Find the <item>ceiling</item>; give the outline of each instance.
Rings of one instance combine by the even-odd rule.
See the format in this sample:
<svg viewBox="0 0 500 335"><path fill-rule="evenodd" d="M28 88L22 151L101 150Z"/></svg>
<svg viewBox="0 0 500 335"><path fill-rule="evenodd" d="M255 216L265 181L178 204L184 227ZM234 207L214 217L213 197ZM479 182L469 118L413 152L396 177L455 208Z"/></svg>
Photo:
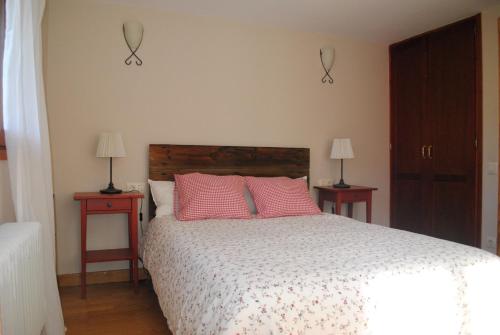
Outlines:
<svg viewBox="0 0 500 335"><path fill-rule="evenodd" d="M500 4L500 0L107 0L107 1L144 6L152 6L172 11L204 16L227 18L246 23L263 24L297 30L334 34L338 36L344 36L365 39L375 42L392 43L403 39L478 13L482 10L496 4Z"/></svg>

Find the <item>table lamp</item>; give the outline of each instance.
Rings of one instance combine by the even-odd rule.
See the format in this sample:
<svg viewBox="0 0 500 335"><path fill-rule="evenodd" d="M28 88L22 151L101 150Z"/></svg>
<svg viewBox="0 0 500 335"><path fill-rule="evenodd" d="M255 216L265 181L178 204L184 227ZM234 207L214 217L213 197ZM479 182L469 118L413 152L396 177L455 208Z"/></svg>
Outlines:
<svg viewBox="0 0 500 335"><path fill-rule="evenodd" d="M112 181L112 159L115 157L126 157L126 153L124 147L121 135L120 133L101 133L100 135L96 153L96 157L101 158L110 158L110 179L109 184L107 188L100 191L100 193L107 194L118 194L123 191L115 188Z"/></svg>
<svg viewBox="0 0 500 335"><path fill-rule="evenodd" d="M350 138L341 138L335 139L333 141L330 158L333 159L341 159L341 176L340 180L338 184L333 185L333 187L338 188L350 188L350 185L344 183L343 176L343 159L350 159L354 158L351 142Z"/></svg>

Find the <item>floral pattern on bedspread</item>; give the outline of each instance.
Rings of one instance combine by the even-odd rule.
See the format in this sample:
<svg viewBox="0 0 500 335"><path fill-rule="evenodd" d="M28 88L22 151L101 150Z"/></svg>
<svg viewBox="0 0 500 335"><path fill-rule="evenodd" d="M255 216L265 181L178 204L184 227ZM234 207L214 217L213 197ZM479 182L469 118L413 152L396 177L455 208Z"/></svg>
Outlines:
<svg viewBox="0 0 500 335"><path fill-rule="evenodd" d="M214 220L179 222L172 217L156 218L150 224L145 241L143 257L146 267L151 274L161 307L174 334L241 334L375 334L379 335L436 334L500 334L496 328L493 304L500 302L500 262L496 256L474 248L425 236L374 225L370 225L347 218L328 214L312 216L243 220Z"/></svg>

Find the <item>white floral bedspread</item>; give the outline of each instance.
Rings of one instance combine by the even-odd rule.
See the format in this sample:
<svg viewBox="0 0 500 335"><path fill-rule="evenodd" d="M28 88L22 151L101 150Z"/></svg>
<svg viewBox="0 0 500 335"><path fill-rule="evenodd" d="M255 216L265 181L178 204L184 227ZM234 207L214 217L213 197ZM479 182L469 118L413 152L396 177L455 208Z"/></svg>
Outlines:
<svg viewBox="0 0 500 335"><path fill-rule="evenodd" d="M392 335L500 334L497 320L500 316L500 261L496 256L478 249L420 235L364 223L336 215L325 214L316 216L245 220L211 220L192 222L178 222L172 217L153 219L147 233L143 255L146 267L151 274L161 307L174 334L241 334L359 334Z"/></svg>

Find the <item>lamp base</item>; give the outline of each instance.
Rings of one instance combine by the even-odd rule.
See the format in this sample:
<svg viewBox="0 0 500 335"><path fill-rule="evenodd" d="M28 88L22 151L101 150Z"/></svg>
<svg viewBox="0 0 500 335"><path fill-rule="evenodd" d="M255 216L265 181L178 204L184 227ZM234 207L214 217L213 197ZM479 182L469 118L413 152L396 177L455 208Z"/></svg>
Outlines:
<svg viewBox="0 0 500 335"><path fill-rule="evenodd" d="M334 188L350 188L351 186L347 184L345 184L343 179L342 178L339 182L339 183L333 185Z"/></svg>
<svg viewBox="0 0 500 335"><path fill-rule="evenodd" d="M105 194L118 194L122 193L122 190L118 189L115 188L113 184L114 183L110 183L106 189L100 190L100 193Z"/></svg>

